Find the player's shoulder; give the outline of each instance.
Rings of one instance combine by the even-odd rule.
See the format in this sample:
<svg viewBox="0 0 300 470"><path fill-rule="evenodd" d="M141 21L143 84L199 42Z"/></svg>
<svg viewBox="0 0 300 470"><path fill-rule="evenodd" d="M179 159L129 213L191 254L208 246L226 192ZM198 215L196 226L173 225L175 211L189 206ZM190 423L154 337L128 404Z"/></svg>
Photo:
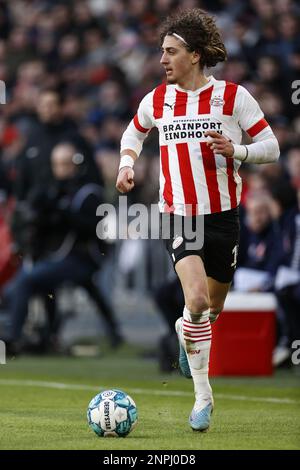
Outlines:
<svg viewBox="0 0 300 470"><path fill-rule="evenodd" d="M159 93L160 94L165 94L166 90L166 84L162 83L161 83L144 95L140 102L141 105L149 105L149 103L153 102L154 97Z"/></svg>
<svg viewBox="0 0 300 470"><path fill-rule="evenodd" d="M142 99L141 98L141 103L147 102L153 98L153 96L154 90L152 90L150 91L144 95Z"/></svg>
<svg viewBox="0 0 300 470"><path fill-rule="evenodd" d="M246 98L246 99L250 97L250 98L254 99L250 91L244 86L240 84L238 84L237 87L237 94L242 98Z"/></svg>
<svg viewBox="0 0 300 470"><path fill-rule="evenodd" d="M239 84L225 79L217 79L213 78L212 81L213 87L214 85L214 90L223 90L224 93L229 94L233 93L235 94L239 94L244 92L244 89L246 92L246 89Z"/></svg>
<svg viewBox="0 0 300 470"><path fill-rule="evenodd" d="M256 101L249 90L244 86L240 84L231 81L225 80L214 80L214 84L215 90L219 87L224 89L224 97L230 98L234 97L234 104L235 110L246 105L255 105Z"/></svg>
<svg viewBox="0 0 300 470"><path fill-rule="evenodd" d="M212 83L214 86L214 88L227 88L228 90L232 90L240 94L249 94L249 92L245 87L240 84L224 79L216 79L212 77Z"/></svg>
<svg viewBox="0 0 300 470"><path fill-rule="evenodd" d="M149 92L145 95L141 101L141 105L149 106L150 104L153 105L156 103L159 103L163 101L168 96L170 92L174 94L175 85L168 84L164 82L159 84Z"/></svg>
<svg viewBox="0 0 300 470"><path fill-rule="evenodd" d="M157 98L162 97L167 95L171 92L174 92L176 85L174 84L169 84L165 82L161 82L153 89L151 93L151 97Z"/></svg>

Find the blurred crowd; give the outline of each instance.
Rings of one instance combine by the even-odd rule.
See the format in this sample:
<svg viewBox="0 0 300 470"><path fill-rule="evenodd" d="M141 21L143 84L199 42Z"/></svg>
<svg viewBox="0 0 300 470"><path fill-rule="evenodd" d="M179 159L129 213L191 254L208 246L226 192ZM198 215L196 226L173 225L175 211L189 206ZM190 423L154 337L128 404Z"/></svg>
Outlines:
<svg viewBox="0 0 300 470"><path fill-rule="evenodd" d="M246 87L258 101L280 144L281 154L280 163L257 166L243 165L240 172L244 182L241 211L242 233L238 268L234 288L243 290L275 292L278 302L278 345L288 351L293 340L300 338L299 318L300 314L300 93L293 87L300 77L300 7L296 0L68 0L0 0L0 80L6 84L6 105L0 103L0 286L13 313L12 341L19 338L27 313L28 299L37 292L44 294L51 330L56 333L54 308L47 295L65 280L85 286L103 312L112 344L118 344L121 339L111 306L90 280L101 265L101 256L106 255L112 247L93 245L96 221L95 208L101 201L117 203L115 182L119 160L120 138L143 96L163 80L157 32L160 21L178 8L201 7L215 15L230 58L212 71L215 78L236 82ZM130 197L131 202L153 203L157 201L159 165L157 132L153 131L145 143L143 153L135 168L136 186ZM170 308L157 292L156 298L168 322Z"/></svg>

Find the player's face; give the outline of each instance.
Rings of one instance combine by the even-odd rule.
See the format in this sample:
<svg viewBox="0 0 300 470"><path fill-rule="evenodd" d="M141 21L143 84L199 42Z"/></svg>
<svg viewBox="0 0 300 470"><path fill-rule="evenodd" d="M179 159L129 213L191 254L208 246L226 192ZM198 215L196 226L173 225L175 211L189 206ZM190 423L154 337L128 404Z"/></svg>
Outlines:
<svg viewBox="0 0 300 470"><path fill-rule="evenodd" d="M193 63L192 63L194 55L193 53L189 52L181 41L172 36L166 36L162 45L162 56L160 62L163 66L165 68L167 81L169 84L180 83L184 83L185 79L191 74L193 67Z"/></svg>

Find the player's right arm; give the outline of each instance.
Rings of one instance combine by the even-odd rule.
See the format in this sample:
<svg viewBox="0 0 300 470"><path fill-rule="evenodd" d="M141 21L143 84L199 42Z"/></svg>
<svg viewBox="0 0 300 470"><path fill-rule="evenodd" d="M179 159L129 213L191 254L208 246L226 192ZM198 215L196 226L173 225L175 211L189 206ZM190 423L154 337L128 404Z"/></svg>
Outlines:
<svg viewBox="0 0 300 470"><path fill-rule="evenodd" d="M121 139L121 156L116 186L119 192L126 193L132 190L134 186L134 172L133 167L136 160L140 156L144 141L154 124L153 120L152 91L142 99L137 112L125 131Z"/></svg>
<svg viewBox="0 0 300 470"><path fill-rule="evenodd" d="M135 161L138 157L135 151L130 149L126 149L121 152L121 156L118 176L117 177L116 187L120 193L126 193L132 190L134 186L134 173L133 166ZM125 166L120 166L123 164Z"/></svg>

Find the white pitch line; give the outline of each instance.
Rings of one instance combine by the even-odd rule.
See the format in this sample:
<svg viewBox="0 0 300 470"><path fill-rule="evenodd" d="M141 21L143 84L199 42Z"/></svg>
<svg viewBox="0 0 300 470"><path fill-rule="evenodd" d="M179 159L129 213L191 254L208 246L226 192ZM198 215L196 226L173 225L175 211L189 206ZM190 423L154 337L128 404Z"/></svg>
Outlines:
<svg viewBox="0 0 300 470"><path fill-rule="evenodd" d="M269 403L290 404L300 404L300 401L295 400L287 398L264 397L253 397L237 395L225 394L215 394L216 398L222 399L226 399L240 401L248 401L257 402L259 401Z"/></svg>
<svg viewBox="0 0 300 470"><path fill-rule="evenodd" d="M18 386L37 387L61 390L76 390L99 391L108 388L100 385L96 386L77 384L71 384L55 382L28 380L20 380L0 379L0 385L9 386ZM252 397L240 395L215 393L214 396L217 399L224 399L236 401L246 401L267 403L286 404L300 404L300 401L287 398L263 397ZM166 390L156 390L137 388L126 388L128 393L137 394L141 394L161 396L168 396L191 397L193 392Z"/></svg>

